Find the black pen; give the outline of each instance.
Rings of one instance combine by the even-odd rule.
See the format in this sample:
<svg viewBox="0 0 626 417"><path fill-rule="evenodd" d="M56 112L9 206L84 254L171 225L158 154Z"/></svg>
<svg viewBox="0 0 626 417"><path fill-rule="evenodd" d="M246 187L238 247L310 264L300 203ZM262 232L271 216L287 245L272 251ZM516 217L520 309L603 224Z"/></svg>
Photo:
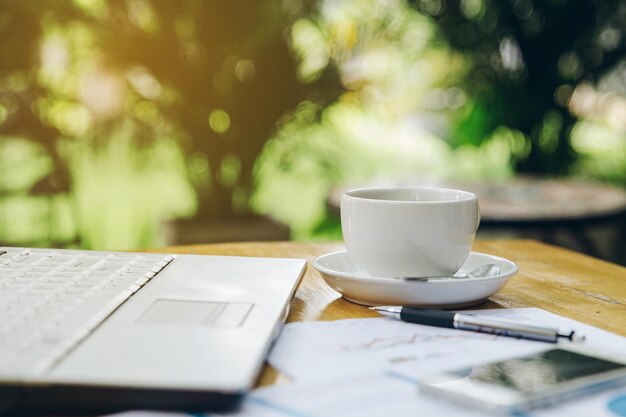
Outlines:
<svg viewBox="0 0 626 417"><path fill-rule="evenodd" d="M577 334L574 330L563 328L552 328L523 324L510 320L438 310L396 306L378 306L369 308L385 316L396 318L406 322L439 327L459 329L524 339L555 343L561 339L565 339L574 342L581 342L585 340L585 336Z"/></svg>

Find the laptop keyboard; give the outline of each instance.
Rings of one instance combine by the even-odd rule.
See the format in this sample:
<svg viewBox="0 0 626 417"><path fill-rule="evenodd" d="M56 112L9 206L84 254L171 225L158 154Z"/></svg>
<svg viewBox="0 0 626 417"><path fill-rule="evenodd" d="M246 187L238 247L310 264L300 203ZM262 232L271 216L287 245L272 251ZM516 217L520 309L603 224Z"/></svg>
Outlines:
<svg viewBox="0 0 626 417"><path fill-rule="evenodd" d="M99 325L110 314L173 260L172 256L148 254L134 254L64 250L13 248L0 248L0 375L35 376L43 375Z"/></svg>

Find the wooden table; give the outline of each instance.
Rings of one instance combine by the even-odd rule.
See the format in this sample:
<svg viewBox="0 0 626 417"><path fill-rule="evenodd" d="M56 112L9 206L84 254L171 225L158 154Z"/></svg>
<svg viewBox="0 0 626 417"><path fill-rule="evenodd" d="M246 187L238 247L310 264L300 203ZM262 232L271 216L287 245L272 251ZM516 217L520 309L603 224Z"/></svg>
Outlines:
<svg viewBox="0 0 626 417"><path fill-rule="evenodd" d="M521 269L505 288L485 302L471 308L506 308L537 307L626 337L626 268L571 251L531 240L491 240L474 242L473 251L488 253L506 258L516 263ZM336 292L326 285L317 271L310 265L292 303L288 322L373 317L379 316L365 307L346 301ZM275 242L271 243L240 243L181 246L159 249L160 252L198 254L305 258L310 262L321 254L345 248L342 243L310 243ZM259 386L285 382L286 378L267 366L260 378Z"/></svg>

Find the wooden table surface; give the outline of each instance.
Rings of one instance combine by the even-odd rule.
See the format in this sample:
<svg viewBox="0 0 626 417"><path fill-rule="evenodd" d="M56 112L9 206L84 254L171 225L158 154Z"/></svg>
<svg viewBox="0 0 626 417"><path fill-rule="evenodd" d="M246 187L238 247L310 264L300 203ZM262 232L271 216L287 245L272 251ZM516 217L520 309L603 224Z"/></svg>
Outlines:
<svg viewBox="0 0 626 417"><path fill-rule="evenodd" d="M516 263L520 270L501 291L483 303L471 308L508 308L535 307L622 335L626 337L626 268L568 250L531 240L480 240L474 242L472 250L504 257ZM288 322L373 317L379 316L365 307L343 300L339 294L326 285L317 271L309 264L303 280L292 303ZM343 243L250 242L242 243L214 244L172 247L158 250L159 252L222 255L303 258L310 262L320 255L332 251L344 249ZM268 366L260 377L259 385L264 385L283 382L287 380Z"/></svg>

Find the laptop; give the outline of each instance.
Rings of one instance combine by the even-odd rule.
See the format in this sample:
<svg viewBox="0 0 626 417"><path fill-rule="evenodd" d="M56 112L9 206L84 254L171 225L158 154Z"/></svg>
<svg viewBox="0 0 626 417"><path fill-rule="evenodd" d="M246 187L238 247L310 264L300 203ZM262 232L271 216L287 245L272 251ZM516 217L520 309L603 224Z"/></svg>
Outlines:
<svg viewBox="0 0 626 417"><path fill-rule="evenodd" d="M234 409L253 385L262 367L264 359L287 316L289 304L306 268L306 260L266 258L108 252L0 247L0 415L100 414L132 409L184 410L192 412Z"/></svg>

